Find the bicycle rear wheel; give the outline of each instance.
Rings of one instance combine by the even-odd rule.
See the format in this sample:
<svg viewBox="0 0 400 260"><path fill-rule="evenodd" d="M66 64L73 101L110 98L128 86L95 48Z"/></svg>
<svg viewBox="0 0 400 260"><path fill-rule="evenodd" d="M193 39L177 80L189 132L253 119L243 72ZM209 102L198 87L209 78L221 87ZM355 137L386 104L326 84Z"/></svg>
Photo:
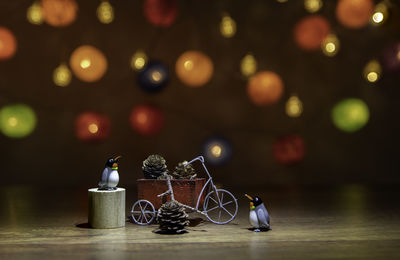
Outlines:
<svg viewBox="0 0 400 260"><path fill-rule="evenodd" d="M206 195L203 206L203 209L206 214L207 218L213 223L218 224L226 224L232 221L236 217L238 209L237 199L229 191L222 189L218 189L212 191Z"/></svg>

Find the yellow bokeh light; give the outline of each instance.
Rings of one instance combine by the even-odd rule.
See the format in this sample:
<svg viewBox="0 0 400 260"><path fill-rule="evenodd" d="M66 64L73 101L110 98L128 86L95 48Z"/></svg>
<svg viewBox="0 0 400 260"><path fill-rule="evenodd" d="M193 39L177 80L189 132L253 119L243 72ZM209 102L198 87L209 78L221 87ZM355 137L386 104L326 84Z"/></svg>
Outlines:
<svg viewBox="0 0 400 260"><path fill-rule="evenodd" d="M18 122L18 119L15 117L11 117L9 118L8 118L7 122L9 126L13 127L17 126Z"/></svg>
<svg viewBox="0 0 400 260"><path fill-rule="evenodd" d="M188 60L184 62L184 68L189 71L193 69L194 63L193 65L193 61L189 60Z"/></svg>
<svg viewBox="0 0 400 260"><path fill-rule="evenodd" d="M336 35L332 34L329 34L323 41L321 45L322 50L325 55L331 57L335 56L339 50L340 46L340 42Z"/></svg>
<svg viewBox="0 0 400 260"><path fill-rule="evenodd" d="M367 75L367 80L370 82L376 82L378 79L378 74L375 72L369 72Z"/></svg>
<svg viewBox="0 0 400 260"><path fill-rule="evenodd" d="M114 19L114 12L113 8L109 2L108 1L104 1L98 6L97 11L97 16L100 22L106 24L107 24L111 23Z"/></svg>
<svg viewBox="0 0 400 260"><path fill-rule="evenodd" d="M40 4L41 3L35 2L27 9L27 20L31 23L37 25L39 25L43 23L44 19L43 13Z"/></svg>
<svg viewBox="0 0 400 260"><path fill-rule="evenodd" d="M398 51L397 55L397 59L400 60L400 51Z"/></svg>
<svg viewBox="0 0 400 260"><path fill-rule="evenodd" d="M212 155L216 157L220 157L222 152L222 150L221 146L217 145L215 145L211 147L211 151Z"/></svg>
<svg viewBox="0 0 400 260"><path fill-rule="evenodd" d="M224 14L220 24L220 31L223 37L228 38L230 38L234 36L236 32L236 23L228 14Z"/></svg>
<svg viewBox="0 0 400 260"><path fill-rule="evenodd" d="M382 70L380 63L376 60L372 60L365 66L364 70L363 75L364 73L364 78L369 82L373 83L379 80Z"/></svg>
<svg viewBox="0 0 400 260"><path fill-rule="evenodd" d="M89 132L93 134L97 133L99 129L97 124L93 123L91 123L90 125L89 123L88 130Z"/></svg>
<svg viewBox="0 0 400 260"><path fill-rule="evenodd" d="M53 81L57 86L64 87L70 84L72 76L71 72L65 63L62 63L54 70L53 75Z"/></svg>
<svg viewBox="0 0 400 260"><path fill-rule="evenodd" d="M322 0L304 0L304 6L307 11L311 13L314 13L318 11L322 8L323 4Z"/></svg>
<svg viewBox="0 0 400 260"><path fill-rule="evenodd" d="M288 1L289 0L277 0L277 2L282 3L284 3Z"/></svg>
<svg viewBox="0 0 400 260"><path fill-rule="evenodd" d="M86 69L90 67L91 66L91 62L90 59L82 59L80 63L81 68Z"/></svg>
<svg viewBox="0 0 400 260"><path fill-rule="evenodd" d="M162 74L158 71L153 71L151 75L151 76L153 80L153 81L157 82L161 80L162 78Z"/></svg>
<svg viewBox="0 0 400 260"><path fill-rule="evenodd" d="M385 3L380 3L376 5L373 13L371 17L371 23L375 25L382 25L387 18L388 14L388 9Z"/></svg>
<svg viewBox="0 0 400 260"><path fill-rule="evenodd" d="M143 69L144 66L146 65L148 58L144 51L143 50L139 50L132 56L131 61L131 67L132 69L137 71Z"/></svg>
<svg viewBox="0 0 400 260"><path fill-rule="evenodd" d="M255 58L252 54L247 54L241 61L241 70L242 74L246 77L249 77L253 75L257 70L257 62Z"/></svg>
<svg viewBox="0 0 400 260"><path fill-rule="evenodd" d="M302 114L303 110L303 105L301 100L296 96L291 96L286 103L285 107L286 113L289 117L298 117Z"/></svg>

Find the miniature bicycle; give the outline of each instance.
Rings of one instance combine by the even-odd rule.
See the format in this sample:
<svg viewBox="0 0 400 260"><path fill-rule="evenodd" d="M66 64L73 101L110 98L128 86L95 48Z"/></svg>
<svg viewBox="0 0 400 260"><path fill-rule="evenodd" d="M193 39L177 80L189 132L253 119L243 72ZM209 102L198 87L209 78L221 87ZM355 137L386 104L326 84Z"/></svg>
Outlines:
<svg viewBox="0 0 400 260"><path fill-rule="evenodd" d="M202 189L197 199L196 207L193 207L177 202L182 206L207 217L212 223L219 224L226 224L232 221L236 217L238 209L237 199L229 191L222 189L218 189L214 184L210 174L204 163L204 156L199 156L184 165L185 167L190 164L196 161L200 161L208 177L208 179ZM131 214L133 220L136 224L143 225L148 225L152 223L156 217L156 211L152 203L147 200L137 200L132 207ZM169 176L168 174L167 179L168 190L157 197L162 197L170 194L172 200L175 200L174 193ZM207 195L205 197L203 205L203 211L199 211L200 201L207 187L208 187Z"/></svg>

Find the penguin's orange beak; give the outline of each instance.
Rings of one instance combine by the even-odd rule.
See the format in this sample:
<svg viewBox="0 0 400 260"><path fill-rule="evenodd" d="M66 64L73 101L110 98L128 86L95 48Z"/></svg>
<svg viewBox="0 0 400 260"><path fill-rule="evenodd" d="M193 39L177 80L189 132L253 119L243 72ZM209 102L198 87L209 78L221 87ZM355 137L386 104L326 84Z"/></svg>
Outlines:
<svg viewBox="0 0 400 260"><path fill-rule="evenodd" d="M246 194L245 195L249 200L253 200L253 199L250 195Z"/></svg>

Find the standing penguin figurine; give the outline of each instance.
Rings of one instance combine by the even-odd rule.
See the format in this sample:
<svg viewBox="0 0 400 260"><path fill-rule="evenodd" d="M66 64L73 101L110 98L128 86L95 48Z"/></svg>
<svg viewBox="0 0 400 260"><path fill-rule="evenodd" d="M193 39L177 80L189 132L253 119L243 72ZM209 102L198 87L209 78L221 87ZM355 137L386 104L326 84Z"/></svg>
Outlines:
<svg viewBox="0 0 400 260"><path fill-rule="evenodd" d="M250 195L245 194L245 195L250 201L250 211L249 218L250 224L254 227L250 230L252 230L256 232L272 230L270 226L270 218L267 210L264 204L260 198L256 196L254 197L248 196Z"/></svg>
<svg viewBox="0 0 400 260"><path fill-rule="evenodd" d="M102 174L101 180L98 185L98 189L101 190L116 190L119 181L118 166L118 160L122 157L120 156L116 156L118 157L108 159L105 166L106 166Z"/></svg>

